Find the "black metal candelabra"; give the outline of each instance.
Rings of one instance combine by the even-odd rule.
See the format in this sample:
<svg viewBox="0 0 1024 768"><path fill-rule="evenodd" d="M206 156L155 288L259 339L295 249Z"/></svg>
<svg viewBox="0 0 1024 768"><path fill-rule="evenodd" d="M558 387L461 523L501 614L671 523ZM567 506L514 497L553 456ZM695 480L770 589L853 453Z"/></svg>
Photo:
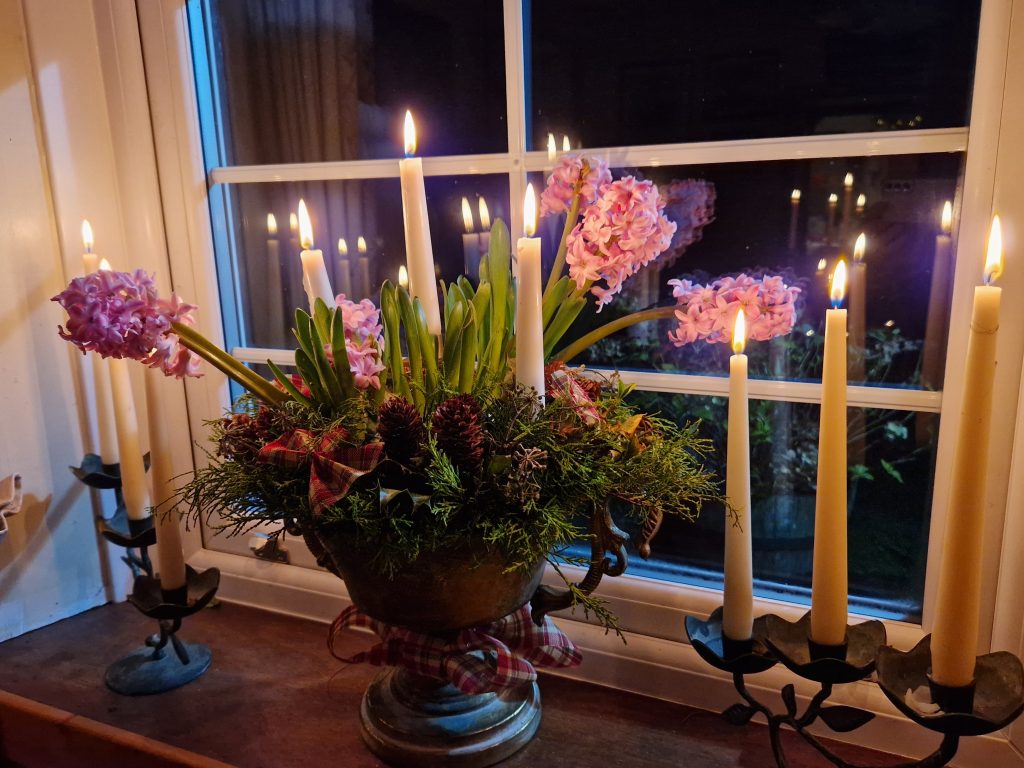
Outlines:
<svg viewBox="0 0 1024 768"><path fill-rule="evenodd" d="M876 620L847 626L846 642L839 646L824 646L810 639L810 612L794 623L772 614L755 619L751 640L733 642L722 630L722 608L718 607L706 621L688 615L684 624L692 645L704 661L732 675L734 686L744 702L730 706L722 715L733 725L746 725L757 713L766 717L773 756L779 768L788 766L780 734L787 726L837 768L857 768L833 752L808 729L819 720L836 733L853 731L869 722L875 714L854 707L826 704L834 685L855 682L876 673L879 686L900 712L917 724L944 735L938 749L922 759L896 764L890 768L940 768L954 759L961 737L986 734L1007 726L1024 711L1024 667L1015 655L1005 652L986 654L977 658L974 684L965 688L953 688L936 683L931 677L930 634L906 653L887 646L884 624ZM776 712L753 696L745 684L745 675L763 672L780 662L796 675L821 686L800 714L793 684L787 684L780 690L785 712ZM931 692L932 706L919 708L908 703L907 694L923 687Z"/></svg>
<svg viewBox="0 0 1024 768"><path fill-rule="evenodd" d="M139 521L128 518L121 490L120 465L106 464L96 454L86 454L80 466L70 468L76 477L87 486L101 490L114 489L117 504L115 513L110 519L100 518L100 532L105 539L126 550L121 560L131 569L134 578L132 592L127 598L140 612L158 622L159 632L148 637L144 645L108 667L104 678L108 688L125 695L146 695L164 692L181 686L201 676L211 664L211 652L206 646L182 641L177 635L183 619L209 604L219 587L220 571L214 567L199 573L186 566L186 585L172 590L163 590L159 577L155 575L148 549L156 543L156 530L151 516ZM146 453L143 464L148 468L150 456Z"/></svg>

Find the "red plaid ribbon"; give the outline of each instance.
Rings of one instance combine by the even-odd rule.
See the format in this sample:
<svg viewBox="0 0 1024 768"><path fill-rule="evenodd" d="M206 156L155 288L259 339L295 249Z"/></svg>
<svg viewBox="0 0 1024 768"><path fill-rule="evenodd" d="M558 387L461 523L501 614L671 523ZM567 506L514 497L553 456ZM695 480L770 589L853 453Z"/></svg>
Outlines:
<svg viewBox="0 0 1024 768"><path fill-rule="evenodd" d="M572 667L580 664L582 657L569 638L548 619L539 628L532 620L527 604L515 612L489 625L462 630L454 640L446 640L381 622L368 616L352 606L343 611L332 625L328 643L332 655L347 663L368 663L375 666L399 666L417 674L448 681L465 694L478 694L537 680L535 667ZM333 648L337 634L351 626L369 628L379 636L382 642L349 658L338 655Z"/></svg>
<svg viewBox="0 0 1024 768"><path fill-rule="evenodd" d="M308 462L310 466L309 501L314 515L318 516L324 509L340 501L348 492L355 481L372 470L379 462L383 453L383 444L375 442L360 446L350 446L343 443L346 433L341 427L323 434L319 440L308 430L297 429L264 446L259 452L258 461L272 464L285 468L299 468Z"/></svg>

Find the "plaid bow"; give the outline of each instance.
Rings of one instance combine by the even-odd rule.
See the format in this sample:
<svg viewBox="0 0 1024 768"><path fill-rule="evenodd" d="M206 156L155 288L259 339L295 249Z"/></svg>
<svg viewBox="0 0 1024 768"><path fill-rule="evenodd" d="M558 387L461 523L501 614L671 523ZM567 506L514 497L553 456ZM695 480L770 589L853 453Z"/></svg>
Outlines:
<svg viewBox="0 0 1024 768"><path fill-rule="evenodd" d="M360 446L343 445L346 432L339 427L322 435L319 440L308 430L297 429L260 448L258 461L289 469L301 467L308 462L310 466L309 501L314 516L319 516L324 509L340 501L359 478L373 470L380 460L383 452L383 444L375 442Z"/></svg>
<svg viewBox="0 0 1024 768"><path fill-rule="evenodd" d="M570 667L579 665L583 657L569 638L548 619L538 628L531 619L530 610L528 605L489 625L462 630L453 641L383 623L364 614L355 605L345 609L333 624L328 641L332 655L347 663L368 663L375 666L399 666L417 674L448 681L465 694L479 694L536 680L536 667ZM379 636L382 642L349 658L338 655L333 648L337 634L351 626L369 628Z"/></svg>

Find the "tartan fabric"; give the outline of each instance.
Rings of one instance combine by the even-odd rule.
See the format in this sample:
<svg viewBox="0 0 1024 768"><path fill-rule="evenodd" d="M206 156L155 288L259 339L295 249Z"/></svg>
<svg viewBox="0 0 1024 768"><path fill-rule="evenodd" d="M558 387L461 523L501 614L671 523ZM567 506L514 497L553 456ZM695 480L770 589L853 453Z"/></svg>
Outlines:
<svg viewBox="0 0 1024 768"><path fill-rule="evenodd" d="M325 508L340 501L358 479L374 469L383 456L383 444L376 442L360 446L350 446L343 443L346 433L341 427L324 434L319 440L309 430L297 429L264 446L259 452L258 461L272 464L288 469L298 469L308 463L310 467L309 501L314 516L319 516Z"/></svg>
<svg viewBox="0 0 1024 768"><path fill-rule="evenodd" d="M364 614L355 605L345 609L333 623L328 640L332 655L346 663L366 663L376 666L398 666L418 674L451 682L458 690L468 694L484 693L536 680L536 667L572 667L580 664L582 656L568 637L547 618L539 628L531 619L530 609L528 605L489 625L462 630L453 641L383 623ZM346 658L333 651L337 634L349 627L369 628L380 637L381 642L367 650Z"/></svg>

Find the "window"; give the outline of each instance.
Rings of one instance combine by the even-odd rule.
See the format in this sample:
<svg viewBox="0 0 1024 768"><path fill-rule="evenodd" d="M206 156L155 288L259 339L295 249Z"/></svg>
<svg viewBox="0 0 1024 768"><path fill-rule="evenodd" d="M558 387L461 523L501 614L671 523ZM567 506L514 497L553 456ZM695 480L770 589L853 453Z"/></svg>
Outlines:
<svg viewBox="0 0 1024 768"><path fill-rule="evenodd" d="M664 192L693 178L715 185L714 216L697 241L675 250L633 281L600 318L672 300L670 278L705 280L739 272L779 274L803 291L795 334L751 347L756 573L759 594L805 602L809 586L821 336L828 271L861 231L867 235L862 333L853 339L850 378L850 601L857 612L917 621L921 619L953 269L936 242L944 200L959 208L980 3L933 2L906 13L875 2L789 4L784 9L748 2L686 10L668 0L638 5L626 26L599 0L582 15L573 3L370 0L304 3L191 0L189 8L226 339L238 357L253 362L289 360L286 330L292 307L303 305L297 247L287 219L302 195L314 214L315 239L331 259L335 290L359 297L397 271L404 258L397 162L402 112L410 106L420 119L431 231L441 278L450 279L472 264L482 205L519 231L519 203L527 179L543 184L548 133L607 159L616 171L653 179ZM595 346L581 361L598 368L620 368L645 403L680 421L702 418L709 438L722 444L728 349L723 345L672 345L665 323L632 328ZM721 583L722 511L708 508L699 523L670 523L655 542L656 558L631 572L713 587ZM562 226L554 220L541 227L549 260ZM461 213L464 197L474 215L468 232Z"/></svg>

